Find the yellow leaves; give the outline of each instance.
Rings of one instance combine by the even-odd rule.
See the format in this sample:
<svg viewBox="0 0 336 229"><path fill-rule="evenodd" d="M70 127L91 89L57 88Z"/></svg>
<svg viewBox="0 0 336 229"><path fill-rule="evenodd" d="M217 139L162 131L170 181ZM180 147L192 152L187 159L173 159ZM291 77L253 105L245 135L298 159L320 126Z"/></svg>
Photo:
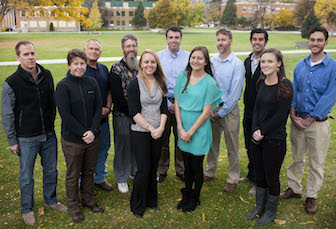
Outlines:
<svg viewBox="0 0 336 229"><path fill-rule="evenodd" d="M286 223L286 221L284 220L275 219L274 222L280 225L282 225Z"/></svg>
<svg viewBox="0 0 336 229"><path fill-rule="evenodd" d="M39 215L44 215L44 207L40 207L38 211L39 211Z"/></svg>
<svg viewBox="0 0 336 229"><path fill-rule="evenodd" d="M245 203L249 203L249 202L245 200L240 196L239 195L240 200Z"/></svg>
<svg viewBox="0 0 336 229"><path fill-rule="evenodd" d="M321 18L322 19L326 22L331 22L336 20L336 0L317 0L314 7L315 12L317 17Z"/></svg>
<svg viewBox="0 0 336 229"><path fill-rule="evenodd" d="M294 25L294 20L292 12L288 9L281 9L275 16L275 23L280 26L287 26Z"/></svg>
<svg viewBox="0 0 336 229"><path fill-rule="evenodd" d="M301 225L314 224L316 223L313 221L306 221L308 222L303 222L299 224Z"/></svg>
<svg viewBox="0 0 336 229"><path fill-rule="evenodd" d="M203 222L206 222L205 217L205 213L202 213L202 218Z"/></svg>

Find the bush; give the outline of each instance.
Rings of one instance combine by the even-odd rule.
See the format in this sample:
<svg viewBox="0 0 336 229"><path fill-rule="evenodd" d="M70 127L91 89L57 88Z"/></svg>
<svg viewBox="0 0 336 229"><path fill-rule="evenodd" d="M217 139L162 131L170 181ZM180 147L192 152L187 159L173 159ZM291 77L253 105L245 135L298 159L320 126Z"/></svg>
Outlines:
<svg viewBox="0 0 336 229"><path fill-rule="evenodd" d="M49 26L49 31L52 31L50 32L54 31L54 27L52 21Z"/></svg>

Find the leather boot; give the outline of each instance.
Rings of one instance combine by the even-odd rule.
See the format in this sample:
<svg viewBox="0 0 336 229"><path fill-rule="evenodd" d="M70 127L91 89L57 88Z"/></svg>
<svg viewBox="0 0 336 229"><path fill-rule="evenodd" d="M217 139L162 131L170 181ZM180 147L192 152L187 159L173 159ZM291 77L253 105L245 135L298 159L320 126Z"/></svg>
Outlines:
<svg viewBox="0 0 336 229"><path fill-rule="evenodd" d="M265 207L265 211L263 215L255 224L255 225L260 226L262 226L271 222L276 218L277 208L279 200L279 196L275 196L268 194L268 195Z"/></svg>
<svg viewBox="0 0 336 229"><path fill-rule="evenodd" d="M177 206L177 209L179 209L183 208L185 204L189 201L190 197L190 192L188 192L186 188L183 188L180 190L182 194L182 199Z"/></svg>
<svg viewBox="0 0 336 229"><path fill-rule="evenodd" d="M187 201L184 205L182 211L185 212L190 212L194 211L196 207L200 204L199 200L199 196L197 196L197 193L193 190L190 194L190 199L189 197Z"/></svg>
<svg viewBox="0 0 336 229"><path fill-rule="evenodd" d="M267 194L267 188L264 188L256 187L256 206L254 210L246 215L246 219L251 220L257 217L258 214L259 216L263 214L265 206Z"/></svg>

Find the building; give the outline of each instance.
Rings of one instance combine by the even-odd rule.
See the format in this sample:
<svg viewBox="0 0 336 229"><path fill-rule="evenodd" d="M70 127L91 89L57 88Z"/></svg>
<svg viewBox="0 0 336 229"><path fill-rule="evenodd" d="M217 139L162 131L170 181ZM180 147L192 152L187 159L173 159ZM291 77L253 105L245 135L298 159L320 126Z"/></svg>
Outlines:
<svg viewBox="0 0 336 229"><path fill-rule="evenodd" d="M2 32L3 31L10 31L15 30L16 26L15 19L15 12L13 9L9 11L4 17L0 26Z"/></svg>
<svg viewBox="0 0 336 229"><path fill-rule="evenodd" d="M132 21L135 15L135 11L138 6L139 2L140 1L106 1L103 16L105 20L105 25L101 28L104 30L128 30L135 29L135 28L132 23ZM153 8L155 5L156 1L142 1L142 4L146 11Z"/></svg>

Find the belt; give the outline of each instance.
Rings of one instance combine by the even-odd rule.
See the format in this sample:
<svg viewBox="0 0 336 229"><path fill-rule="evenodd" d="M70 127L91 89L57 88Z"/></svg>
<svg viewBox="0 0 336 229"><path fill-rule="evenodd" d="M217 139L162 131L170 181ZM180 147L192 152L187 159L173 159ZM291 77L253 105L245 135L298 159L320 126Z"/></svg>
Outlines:
<svg viewBox="0 0 336 229"><path fill-rule="evenodd" d="M218 105L222 107L224 104L223 102Z"/></svg>
<svg viewBox="0 0 336 229"><path fill-rule="evenodd" d="M316 122L323 122L329 119L329 118L334 119L332 116L326 116L321 119L316 119ZM308 116L305 116L300 114L296 112L296 116L304 119L308 118Z"/></svg>
<svg viewBox="0 0 336 229"><path fill-rule="evenodd" d="M172 103L174 103L174 97L167 97L168 100Z"/></svg>

